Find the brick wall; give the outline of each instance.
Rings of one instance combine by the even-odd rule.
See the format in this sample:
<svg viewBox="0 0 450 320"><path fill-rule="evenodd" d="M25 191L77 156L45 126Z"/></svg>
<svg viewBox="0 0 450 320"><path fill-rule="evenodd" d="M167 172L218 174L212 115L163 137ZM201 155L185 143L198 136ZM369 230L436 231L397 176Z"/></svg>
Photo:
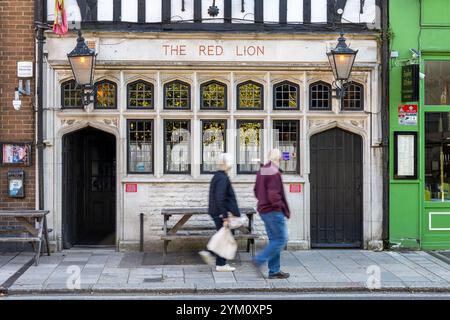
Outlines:
<svg viewBox="0 0 450 320"><path fill-rule="evenodd" d="M34 81L31 85L33 96L21 96L22 106L20 111L14 110L12 103L15 89L18 85L17 70L17 61L35 61L34 5L34 0L0 0L0 141L17 142L26 142L35 141L35 114L33 110L34 94ZM36 148L33 142L32 151L32 166L23 168L25 172L25 198L19 199L9 198L7 194L7 173L9 169L17 169L21 167L0 167L0 209L35 208L35 158ZM0 222L6 224L7 222Z"/></svg>

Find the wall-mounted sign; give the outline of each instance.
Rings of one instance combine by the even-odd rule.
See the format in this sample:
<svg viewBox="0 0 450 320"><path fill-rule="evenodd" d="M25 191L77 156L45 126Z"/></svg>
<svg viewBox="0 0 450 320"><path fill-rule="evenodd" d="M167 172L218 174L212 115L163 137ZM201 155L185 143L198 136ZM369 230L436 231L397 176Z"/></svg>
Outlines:
<svg viewBox="0 0 450 320"><path fill-rule="evenodd" d="M1 164L6 165L10 165L31 166L31 143L0 143L2 155Z"/></svg>
<svg viewBox="0 0 450 320"><path fill-rule="evenodd" d="M24 180L25 174L23 170L11 170L9 171L8 172L8 196L11 197L18 198L22 198L25 196L24 189Z"/></svg>
<svg viewBox="0 0 450 320"><path fill-rule="evenodd" d="M419 71L420 73L419 65L408 65L402 67L402 84L401 89L402 87L401 98L402 102L413 102L419 100Z"/></svg>
<svg viewBox="0 0 450 320"><path fill-rule="evenodd" d="M394 179L417 179L417 132L394 132Z"/></svg>
<svg viewBox="0 0 450 320"><path fill-rule="evenodd" d="M125 192L130 193L136 193L137 191L137 184L135 183L129 183L125 184Z"/></svg>
<svg viewBox="0 0 450 320"><path fill-rule="evenodd" d="M289 188L289 192L292 193L301 193L301 184L290 184Z"/></svg>
<svg viewBox="0 0 450 320"><path fill-rule="evenodd" d="M417 125L418 115L418 105L403 105L398 107L398 117L399 125Z"/></svg>
<svg viewBox="0 0 450 320"><path fill-rule="evenodd" d="M32 78L33 76L33 62L29 61L22 61L17 63L17 76L20 78Z"/></svg>

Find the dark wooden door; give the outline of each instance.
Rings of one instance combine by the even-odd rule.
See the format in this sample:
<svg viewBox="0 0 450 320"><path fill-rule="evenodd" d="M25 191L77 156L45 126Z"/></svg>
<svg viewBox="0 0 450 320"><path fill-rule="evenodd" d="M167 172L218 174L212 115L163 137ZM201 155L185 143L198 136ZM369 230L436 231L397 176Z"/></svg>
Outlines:
<svg viewBox="0 0 450 320"><path fill-rule="evenodd" d="M310 147L311 171L310 175L311 195L311 246L316 248L325 247L353 247L358 248L362 246L362 227L363 207L362 188L363 184L362 167L362 138L358 135L336 128L311 136Z"/></svg>

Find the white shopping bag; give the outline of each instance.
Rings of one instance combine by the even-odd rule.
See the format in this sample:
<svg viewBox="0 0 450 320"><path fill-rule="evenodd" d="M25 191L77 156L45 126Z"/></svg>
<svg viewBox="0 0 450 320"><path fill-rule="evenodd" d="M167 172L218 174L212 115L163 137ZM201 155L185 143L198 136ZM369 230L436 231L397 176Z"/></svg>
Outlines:
<svg viewBox="0 0 450 320"><path fill-rule="evenodd" d="M232 215L228 217L228 228L232 229L236 229L246 225L248 224L248 218L244 215L239 216L241 217L237 217Z"/></svg>
<svg viewBox="0 0 450 320"><path fill-rule="evenodd" d="M222 227L219 231L214 234L208 242L207 249L213 252L219 256L228 260L232 260L235 256L237 251L237 244L232 234L230 228Z"/></svg>

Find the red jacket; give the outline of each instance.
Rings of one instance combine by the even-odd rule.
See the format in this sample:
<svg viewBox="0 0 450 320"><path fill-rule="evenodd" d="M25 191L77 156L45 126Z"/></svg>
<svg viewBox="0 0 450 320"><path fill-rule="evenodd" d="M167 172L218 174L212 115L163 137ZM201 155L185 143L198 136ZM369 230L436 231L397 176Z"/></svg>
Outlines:
<svg viewBox="0 0 450 320"><path fill-rule="evenodd" d="M284 190L281 174L279 168L271 162L263 165L257 174L256 181L254 188L254 194L258 201L257 206L257 211L262 214L274 211L278 211L283 212L286 217L290 219L290 212Z"/></svg>

